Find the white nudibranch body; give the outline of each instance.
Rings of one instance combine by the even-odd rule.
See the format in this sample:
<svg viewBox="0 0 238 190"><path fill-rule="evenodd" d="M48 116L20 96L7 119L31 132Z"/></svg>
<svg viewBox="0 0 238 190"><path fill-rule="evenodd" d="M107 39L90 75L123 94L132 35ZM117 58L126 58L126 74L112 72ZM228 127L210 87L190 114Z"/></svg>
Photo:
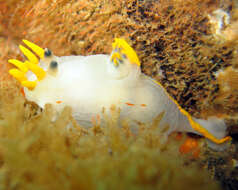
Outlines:
<svg viewBox="0 0 238 190"><path fill-rule="evenodd" d="M227 141L231 138L226 136L226 126L223 120L214 117L207 120L193 118L183 109L178 104L166 91L160 84L142 73L140 69L140 62L134 50L129 46L125 40L116 38L113 44L113 52L109 55L73 56L55 57L48 49L44 50L27 40L22 41L35 52L40 58L40 62L38 66L35 62L35 55L21 47L21 49L28 59L28 61L19 63L20 61L12 59L8 61L18 67L18 69L13 69L8 72L22 83L24 87L26 98L37 103L40 107L44 108L45 104L49 103L53 105L57 111L61 111L64 106L71 106L73 111L74 118L81 124L85 126L91 126L92 117L101 116L103 108L108 111L113 104L121 109L120 119L129 119L134 126L139 122L144 123L152 122L160 113L164 113L159 126L169 126L167 135L174 131L181 131L190 132L205 136L206 138L214 143L220 144Z"/></svg>

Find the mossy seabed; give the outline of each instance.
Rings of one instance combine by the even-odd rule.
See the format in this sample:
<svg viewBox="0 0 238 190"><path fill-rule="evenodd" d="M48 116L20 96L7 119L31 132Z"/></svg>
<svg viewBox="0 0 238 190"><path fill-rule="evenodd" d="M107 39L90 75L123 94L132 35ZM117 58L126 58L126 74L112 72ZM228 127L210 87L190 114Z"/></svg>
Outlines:
<svg viewBox="0 0 238 190"><path fill-rule="evenodd" d="M232 165L232 160L237 160L237 144L235 140L230 149L220 153L213 152L203 147L201 157L194 164L177 153L179 148L178 142L173 140L168 145L161 144L161 135L148 128L135 138L127 129L119 129L111 118L107 129L102 129L98 126L87 132L78 126L72 131L64 130L67 123L74 123L70 115L70 108L65 109L55 122L51 122L51 113L54 112L49 105L43 112L33 103L26 102L19 92L18 84L7 75L8 66L6 61L11 58L23 59L17 46L22 39L27 39L43 47L48 47L57 55L84 55L100 53L109 53L111 49L111 43L115 37L123 37L131 44L138 54L141 61L143 72L161 82L168 91L179 103L185 109L194 116L206 118L211 115L216 115L224 118L229 126L229 132L233 137L237 136L238 109L237 77L237 22L238 14L236 1L224 0L219 1L205 0L161 0L104 0L79 1L59 0L54 1L36 0L10 0L0 2L0 60L1 64L0 113L1 124L0 133L1 189L116 189L178 189L185 189L189 187L197 189L215 189L219 188L211 178L218 179L223 185L224 189L238 189L237 169ZM215 37L208 15L219 8L226 10L231 16L231 23L224 28L224 35L228 31L233 32L232 39L221 39ZM202 175L197 165L208 169L209 175L204 171ZM217 77L218 70L224 72Z"/></svg>

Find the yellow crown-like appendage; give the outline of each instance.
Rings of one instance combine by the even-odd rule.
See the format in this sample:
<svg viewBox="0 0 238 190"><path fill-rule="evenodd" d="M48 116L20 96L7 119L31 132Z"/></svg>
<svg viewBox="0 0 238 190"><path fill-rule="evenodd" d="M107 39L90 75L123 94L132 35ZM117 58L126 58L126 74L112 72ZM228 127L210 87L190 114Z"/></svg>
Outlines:
<svg viewBox="0 0 238 190"><path fill-rule="evenodd" d="M32 51L40 57L40 59L43 59L44 57L44 49L33 43L27 40L22 40Z"/></svg>
<svg viewBox="0 0 238 190"><path fill-rule="evenodd" d="M29 88L27 89L33 90L37 84L37 81L41 80L45 77L46 73L40 66L38 66L39 61L37 57L35 56L38 55L42 60L44 57L44 50L40 47L33 43L26 40L23 40L23 42L36 54L33 54L30 50L25 47L21 45L19 47L22 52L26 57L27 59L29 59L24 62L14 59L10 59L7 61L17 67L9 70L9 74L11 75L20 82L23 86ZM26 76L27 71L31 71L36 75L37 79L36 81L29 81Z"/></svg>
<svg viewBox="0 0 238 190"><path fill-rule="evenodd" d="M111 57L111 61L116 65L114 66L118 66L119 62L123 61L123 59L127 58L131 64L138 64L136 65L140 66L140 61L136 53L132 47L123 39L119 38L115 38L115 39L112 45L113 49L113 53Z"/></svg>

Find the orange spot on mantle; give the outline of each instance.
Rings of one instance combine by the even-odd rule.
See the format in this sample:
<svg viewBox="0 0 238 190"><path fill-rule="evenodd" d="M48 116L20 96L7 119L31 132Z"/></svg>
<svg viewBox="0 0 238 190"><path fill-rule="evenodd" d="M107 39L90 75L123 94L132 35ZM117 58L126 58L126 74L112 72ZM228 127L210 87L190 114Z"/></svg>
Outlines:
<svg viewBox="0 0 238 190"><path fill-rule="evenodd" d="M23 96L24 98L25 96L24 88L22 88L21 87L20 92Z"/></svg>
<svg viewBox="0 0 238 190"><path fill-rule="evenodd" d="M127 104L129 106L133 106L136 105L129 102L124 103Z"/></svg>

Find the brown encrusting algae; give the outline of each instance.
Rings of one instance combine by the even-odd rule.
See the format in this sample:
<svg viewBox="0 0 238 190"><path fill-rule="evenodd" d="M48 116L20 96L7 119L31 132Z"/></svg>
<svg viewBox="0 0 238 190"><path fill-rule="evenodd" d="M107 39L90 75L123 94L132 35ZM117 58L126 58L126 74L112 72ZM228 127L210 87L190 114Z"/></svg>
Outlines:
<svg viewBox="0 0 238 190"><path fill-rule="evenodd" d="M93 189L97 188L106 189L133 189L185 189L189 187L200 189L220 189L214 180L218 181L223 189L238 189L237 155L238 149L237 139L238 129L238 92L237 88L238 70L237 56L238 46L238 3L234 0L222 0L218 1L206 0L161 0L105 0L78 1L60 0L52 1L20 0L0 1L0 120L0 155L1 189ZM23 97L19 83L8 75L8 71L12 66L7 63L7 59L14 58L24 60L17 46L22 39L27 39L41 46L53 50L56 55L86 55L111 52L111 43L115 37L125 38L138 54L142 65L142 71L160 82L185 110L195 117L206 119L210 116L216 116L225 120L228 127L228 132L233 138L230 147L221 152L214 152L205 146L204 139L193 137L195 141L182 138L179 142L170 136L169 143L163 144L163 133L154 127L141 126L138 136L134 136L129 129L127 122L122 129L117 126L115 121L118 115L116 108L112 108L112 117L107 118L108 128L102 128L96 124L92 129L86 130L78 125L71 116L71 109L67 107L53 123L52 118L55 111L49 104L43 111L33 102L29 102ZM75 127L70 130L64 129L69 124ZM202 175L198 166L205 168ZM190 156L185 158L179 152ZM196 150L189 154L190 149Z"/></svg>

